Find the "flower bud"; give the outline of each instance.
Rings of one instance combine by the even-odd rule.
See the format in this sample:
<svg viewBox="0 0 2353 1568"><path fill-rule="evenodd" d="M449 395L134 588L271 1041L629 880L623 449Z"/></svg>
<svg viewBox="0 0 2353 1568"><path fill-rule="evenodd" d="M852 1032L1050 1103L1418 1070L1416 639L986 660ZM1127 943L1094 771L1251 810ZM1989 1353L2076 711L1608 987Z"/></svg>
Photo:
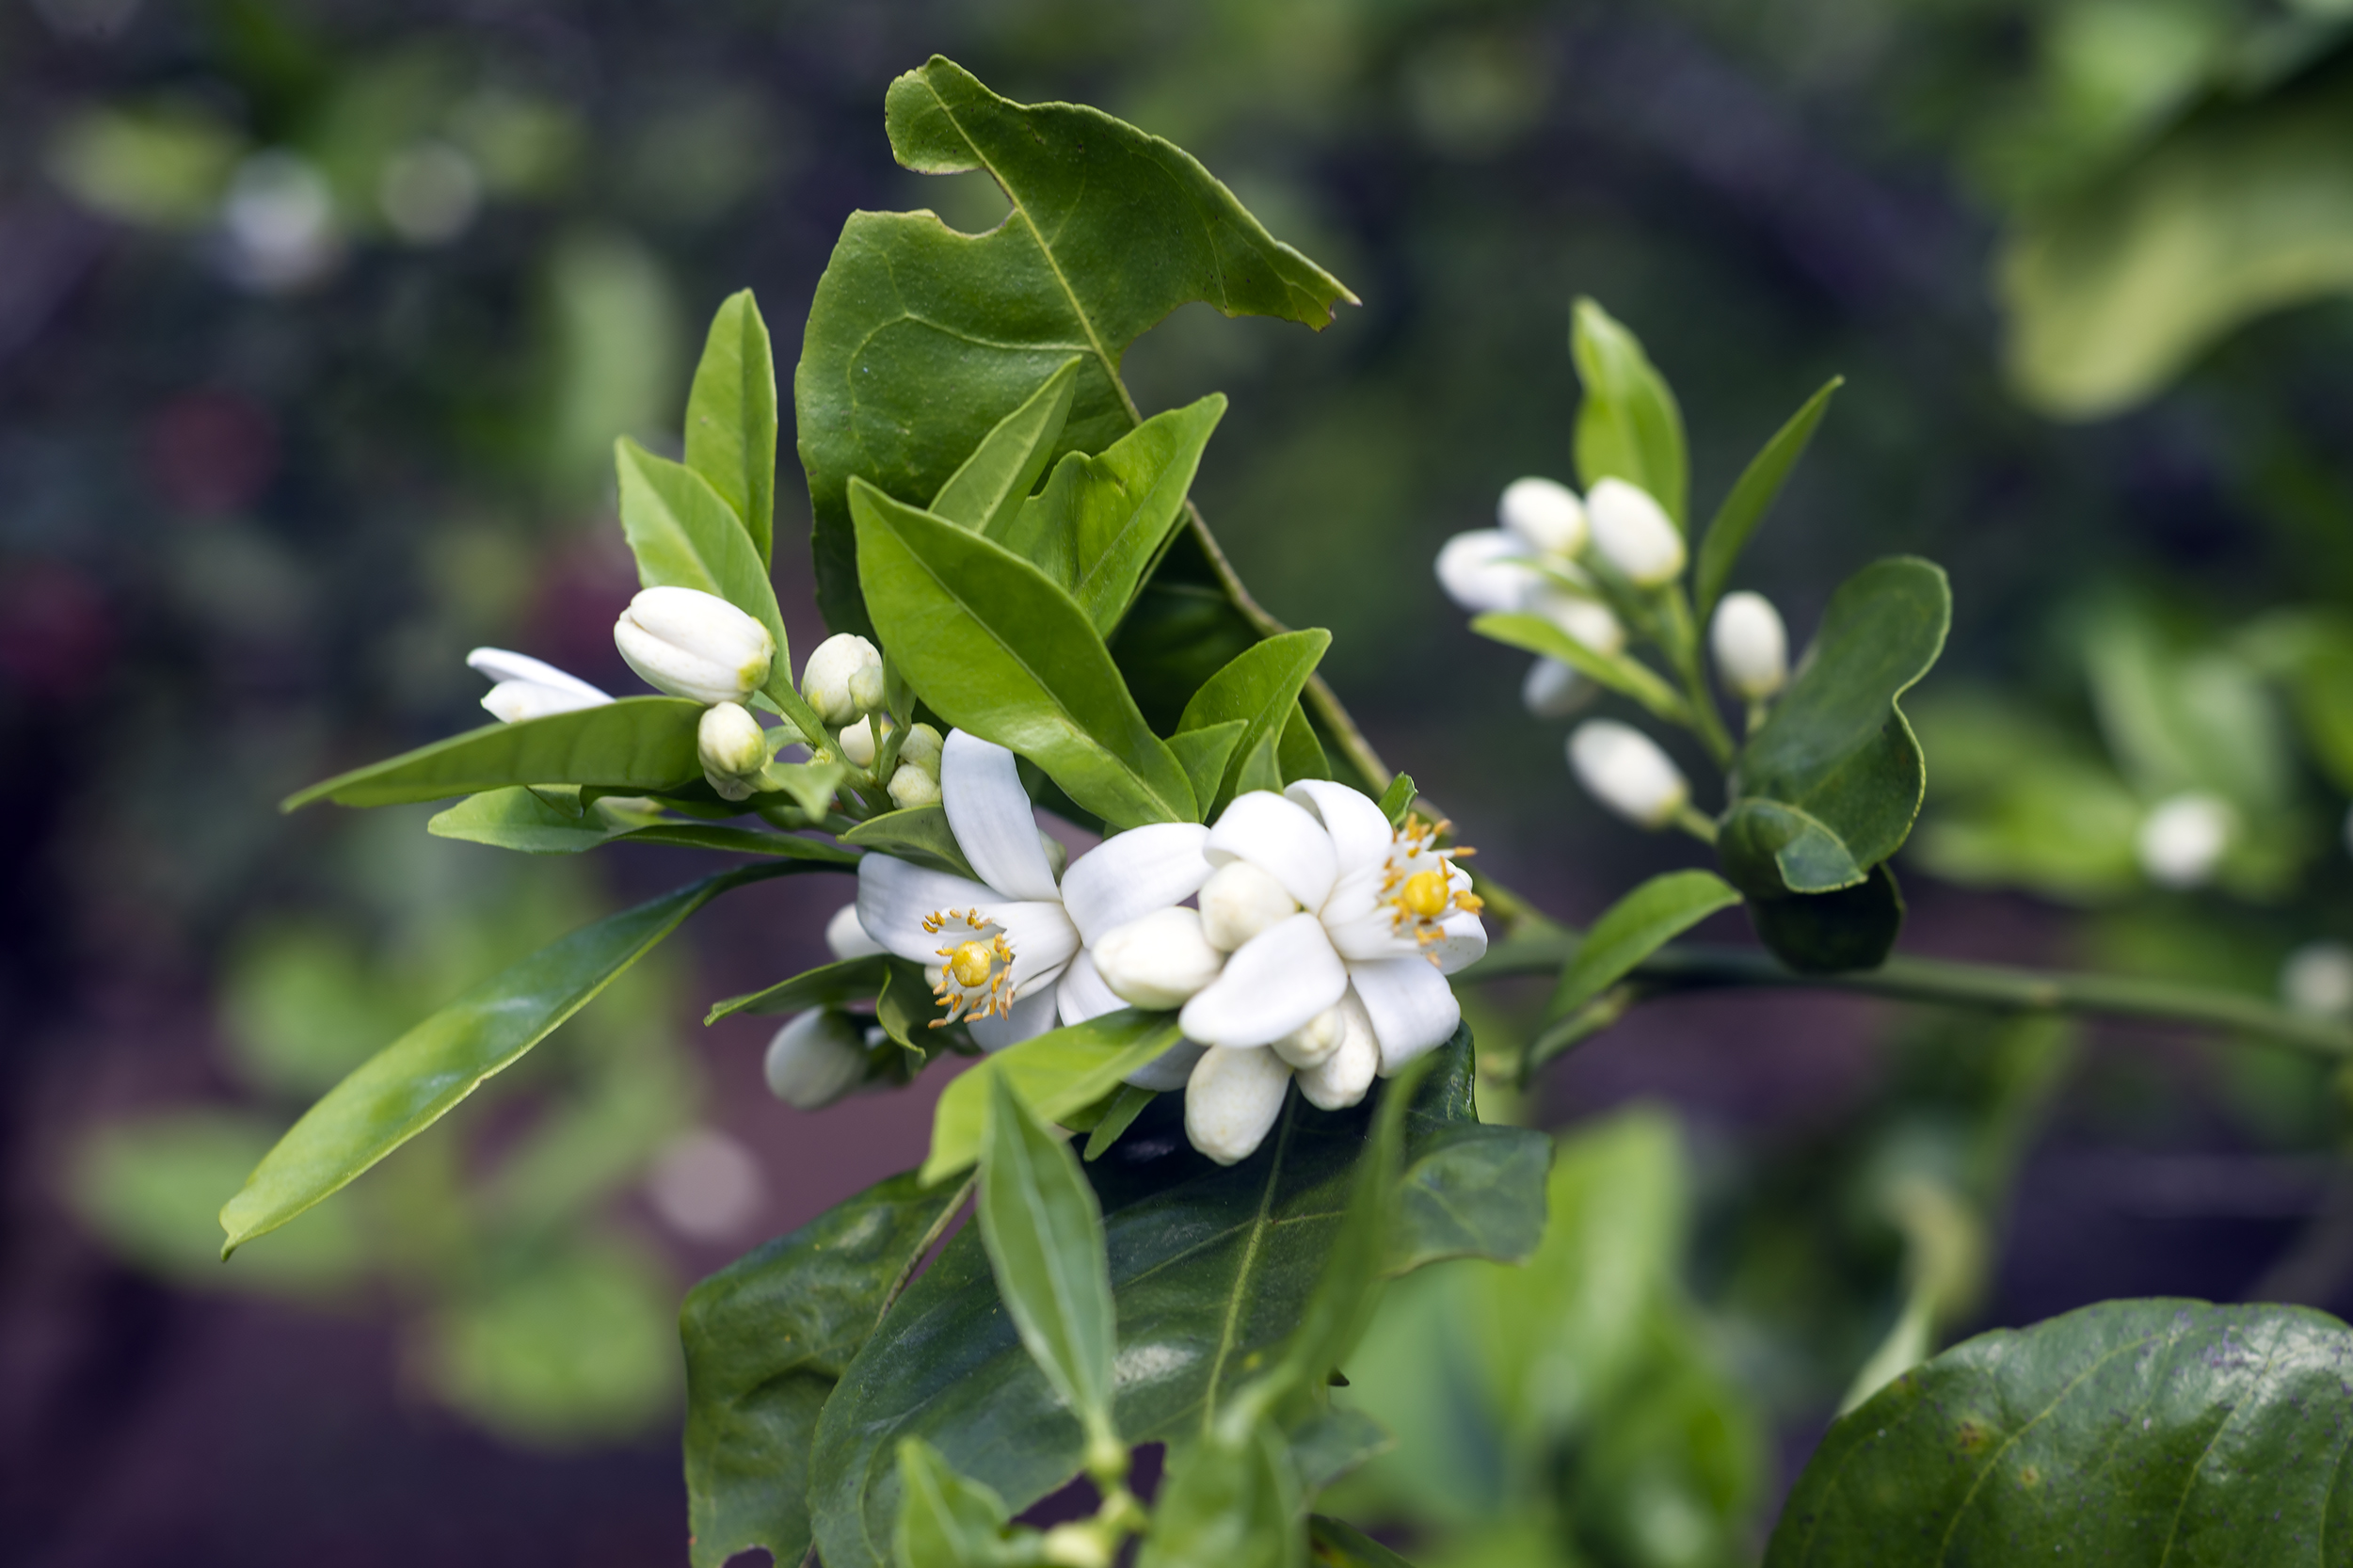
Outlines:
<svg viewBox="0 0 2353 1568"><path fill-rule="evenodd" d="M919 723L910 728L899 752L900 762L919 767L936 780L939 778L944 742L940 732L931 725Z"/></svg>
<svg viewBox="0 0 2353 1568"><path fill-rule="evenodd" d="M1435 573L1444 590L1459 606L1473 613L1518 610L1530 587L1539 581L1539 574L1523 559L1527 546L1515 536L1493 528L1454 535L1445 543L1435 560Z"/></svg>
<svg viewBox="0 0 2353 1568"><path fill-rule="evenodd" d="M1615 655L1624 650L1626 639L1625 628L1609 607L1594 599L1547 585L1531 593L1528 608L1553 623L1573 640L1604 655Z"/></svg>
<svg viewBox="0 0 2353 1568"><path fill-rule="evenodd" d="M712 789L727 800L740 801L758 792L758 776L769 760L767 739L760 726L748 711L734 702L723 702L705 709L697 728L698 760Z"/></svg>
<svg viewBox="0 0 2353 1568"><path fill-rule="evenodd" d="M1216 870L1200 888L1197 899L1203 933L1209 945L1225 952L1236 951L1259 933L1298 912L1300 906L1276 877L1254 863L1237 859Z"/></svg>
<svg viewBox="0 0 2353 1568"><path fill-rule="evenodd" d="M2137 840L2137 857L2146 875L2159 886L2180 889L2197 887L2208 881L2227 848L2235 824L2228 804L2206 792L2186 792L2161 802L2143 821Z"/></svg>
<svg viewBox="0 0 2353 1568"><path fill-rule="evenodd" d="M811 653L804 667L801 691L812 709L829 725L844 726L882 704L882 657L873 644L862 636L841 632L828 637ZM872 670L871 681L862 683L861 679L867 671ZM860 701L860 696L872 696L872 704Z"/></svg>
<svg viewBox="0 0 2353 1568"><path fill-rule="evenodd" d="M1567 748L1570 763L1584 787L1605 807L1639 825L1655 829L1668 824L1689 799L1689 785L1673 760L1646 734L1616 720L1595 719L1585 721L1570 736Z"/></svg>
<svg viewBox="0 0 2353 1568"><path fill-rule="evenodd" d="M1783 620L1769 600L1754 592L1737 591L1722 598L1710 623L1710 647L1720 676L1727 689L1748 702L1760 702L1779 693L1787 680L1787 639Z"/></svg>
<svg viewBox="0 0 2353 1568"><path fill-rule="evenodd" d="M1346 1038L1347 1025L1342 1009L1337 1003L1289 1034L1272 1043L1271 1048L1295 1068L1312 1068L1323 1063L1338 1049Z"/></svg>
<svg viewBox="0 0 2353 1568"><path fill-rule="evenodd" d="M1321 1110L1334 1111L1355 1105L1363 1099L1381 1066L1382 1051L1363 1003L1352 990L1336 1010L1340 1016L1340 1037L1334 1050L1321 1062L1297 1074L1303 1096Z"/></svg>
<svg viewBox="0 0 2353 1568"><path fill-rule="evenodd" d="M883 711L888 705L888 683L882 664L877 663L859 666L849 679L848 689L851 699L861 712L872 712Z"/></svg>
<svg viewBox="0 0 2353 1568"><path fill-rule="evenodd" d="M1129 1005L1149 1010L1170 1010L1180 1006L1220 975L1225 957L1204 937L1202 917L1193 909L1177 906L1162 909L1107 931L1088 951L1106 986Z"/></svg>
<svg viewBox="0 0 2353 1568"><path fill-rule="evenodd" d="M1593 487L1585 503L1596 550L1616 569L1637 587L1657 588L1673 581L1684 569L1688 556L1682 533L1651 495L1625 481L1607 477Z"/></svg>
<svg viewBox="0 0 2353 1568"><path fill-rule="evenodd" d="M639 591L615 626L615 641L624 659L639 676L663 692L708 704L744 701L766 682L776 651L775 639L757 619L719 597L684 587L660 586Z"/></svg>
<svg viewBox="0 0 2353 1568"><path fill-rule="evenodd" d="M895 769L888 786L888 792L894 805L903 809L939 805L942 800L941 787L937 778L914 762L905 760L904 759Z"/></svg>
<svg viewBox="0 0 2353 1568"><path fill-rule="evenodd" d="M1293 1070L1275 1052L1258 1048L1211 1048L1205 1052L1187 1081L1184 1119L1189 1139L1197 1150L1221 1164L1235 1164L1257 1149L1279 1115Z"/></svg>
<svg viewBox="0 0 2353 1568"><path fill-rule="evenodd" d="M614 699L601 690L537 659L504 649L478 647L467 655L467 665L497 682L481 700L483 707L503 722L511 723L609 703Z"/></svg>
<svg viewBox="0 0 2353 1568"><path fill-rule="evenodd" d="M879 954L888 951L866 931L857 916L856 907L854 903L842 906L829 920L824 930L824 939L829 951L837 961Z"/></svg>
<svg viewBox="0 0 2353 1568"><path fill-rule="evenodd" d="M800 1013L779 1029L770 1043L763 1062L766 1080L774 1095L798 1110L814 1111L836 1102L856 1089L864 1080L868 1062L857 1029L848 1016L831 1008Z"/></svg>
<svg viewBox="0 0 2353 1568"><path fill-rule="evenodd" d="M859 768L872 768L877 754L876 729L887 738L892 728L888 719L877 716L872 718L860 717L841 729L840 736L840 756Z"/></svg>
<svg viewBox="0 0 2353 1568"><path fill-rule="evenodd" d="M1529 669L1520 692L1524 706L1532 716L1544 720L1564 717L1588 704L1597 690L1595 684L1567 664L1549 658L1540 658Z"/></svg>
<svg viewBox="0 0 2353 1568"><path fill-rule="evenodd" d="M1589 534L1586 509L1570 488L1546 477L1526 477L1515 480L1501 492L1497 514L1500 525L1538 552L1572 558L1583 549Z"/></svg>

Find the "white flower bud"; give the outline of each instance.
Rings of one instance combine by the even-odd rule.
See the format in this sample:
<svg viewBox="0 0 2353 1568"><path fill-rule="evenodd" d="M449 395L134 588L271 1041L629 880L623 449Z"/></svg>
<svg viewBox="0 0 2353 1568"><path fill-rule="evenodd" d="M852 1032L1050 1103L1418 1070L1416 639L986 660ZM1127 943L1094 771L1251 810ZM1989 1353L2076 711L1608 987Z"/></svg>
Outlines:
<svg viewBox="0 0 2353 1568"><path fill-rule="evenodd" d="M1196 1150L1222 1164L1231 1165L1248 1157L1260 1145L1280 1112L1292 1073L1290 1066L1270 1049L1210 1047L1203 1055L1187 1082L1185 1108L1186 1131Z"/></svg>
<svg viewBox="0 0 2353 1568"><path fill-rule="evenodd" d="M1529 669L1521 690L1522 702L1533 718L1549 719L1564 717L1586 705L1597 692L1597 686L1572 666L1551 658L1540 658Z"/></svg>
<svg viewBox="0 0 2353 1568"><path fill-rule="evenodd" d="M1204 936L1211 946L1224 952L1234 952L1261 932L1298 912L1301 907L1273 875L1249 861L1234 860L1215 871L1200 889L1197 899Z"/></svg>
<svg viewBox="0 0 2353 1568"><path fill-rule="evenodd" d="M868 1062L856 1028L846 1015L829 1008L800 1013L779 1029L770 1043L763 1063L768 1086L778 1098L801 1111L815 1111L844 1097L863 1081Z"/></svg>
<svg viewBox="0 0 2353 1568"><path fill-rule="evenodd" d="M800 690L813 710L828 724L843 727L881 703L881 655L873 644L862 636L841 632L828 637L811 653L804 667ZM861 702L856 685L864 672L872 670L871 692L875 700L870 705Z"/></svg>
<svg viewBox="0 0 2353 1568"><path fill-rule="evenodd" d="M880 712L888 706L888 684L883 667L878 663L861 666L853 673L848 683L850 698L861 712Z"/></svg>
<svg viewBox="0 0 2353 1568"><path fill-rule="evenodd" d="M2340 942L2323 940L2308 943L2291 953L2283 966L2280 982L2282 1000L2291 1010L2309 1016L2341 1018L2353 1014L2353 949Z"/></svg>
<svg viewBox="0 0 2353 1568"><path fill-rule="evenodd" d="M610 703L614 699L601 690L556 667L530 656L494 648L476 648L467 655L467 665L497 682L481 700L482 706L504 723L512 723Z"/></svg>
<svg viewBox="0 0 2353 1568"><path fill-rule="evenodd" d="M734 702L723 702L706 709L699 722L697 733L698 758L708 782L724 799L741 801L758 791L758 776L769 760L767 739L760 726L748 711Z"/></svg>
<svg viewBox="0 0 2353 1568"><path fill-rule="evenodd" d="M1295 1068L1302 1069L1315 1067L1328 1059L1344 1042L1347 1027L1342 1008L1336 1004L1320 1014L1291 1033L1273 1042L1271 1048Z"/></svg>
<svg viewBox="0 0 2353 1568"><path fill-rule="evenodd" d="M1459 606L1473 613L1517 610L1531 586L1540 581L1539 574L1522 559L1527 548L1523 540L1499 530L1484 529L1455 535L1445 543L1435 560L1435 573L1443 588Z"/></svg>
<svg viewBox="0 0 2353 1568"><path fill-rule="evenodd" d="M1616 720L1593 719L1582 723L1570 736L1567 747L1569 761L1583 786L1605 807L1639 825L1656 829L1668 824L1689 799L1689 785L1673 761L1646 734Z"/></svg>
<svg viewBox="0 0 2353 1568"><path fill-rule="evenodd" d="M1617 570L1638 587L1656 588L1673 581L1684 569L1688 554L1682 534L1657 501L1645 491L1618 478L1605 478L1592 488L1586 503L1595 548Z"/></svg>
<svg viewBox="0 0 2353 1568"><path fill-rule="evenodd" d="M877 727L887 738L892 728L888 720L878 716L872 719L861 717L842 728L840 737L840 754L845 760L861 768L872 768L877 753L875 730Z"/></svg>
<svg viewBox="0 0 2353 1568"><path fill-rule="evenodd" d="M2227 848L2235 824L2233 813L2226 803L2206 792L2186 792L2162 802L2143 820L2137 840L2137 856L2146 876L2160 886L2180 889L2201 886L2210 878Z"/></svg>
<svg viewBox="0 0 2353 1568"><path fill-rule="evenodd" d="M941 787L937 778L916 763L903 760L895 769L888 786L888 792L894 805L903 809L939 805L942 800Z"/></svg>
<svg viewBox="0 0 2353 1568"><path fill-rule="evenodd" d="M1597 600L1547 585L1531 593L1527 608L1552 622L1573 640L1604 655L1616 655L1624 649L1627 638L1624 627L1609 608Z"/></svg>
<svg viewBox="0 0 2353 1568"><path fill-rule="evenodd" d="M638 675L662 692L705 703L742 702L766 682L776 651L773 636L757 619L718 597L689 588L664 585L639 591L615 626L615 641L624 659Z"/></svg>
<svg viewBox="0 0 2353 1568"><path fill-rule="evenodd" d="M1121 925L1104 934L1088 951L1106 985L1128 1004L1151 1011L1177 1008L1219 976L1225 957L1204 938L1201 916L1193 909L1175 905Z"/></svg>
<svg viewBox="0 0 2353 1568"><path fill-rule="evenodd" d="M1748 702L1760 702L1777 694L1785 683L1788 671L1786 632L1783 620L1769 600L1754 592L1739 591L1724 596L1714 614L1710 631L1710 647L1720 676L1727 689Z"/></svg>
<svg viewBox="0 0 2353 1568"><path fill-rule="evenodd" d="M1499 500L1497 516L1501 526L1539 552L1572 558L1583 549L1589 534L1586 509L1570 488L1546 477L1523 477L1507 486Z"/></svg>
<svg viewBox="0 0 2353 1568"><path fill-rule="evenodd" d="M919 723L910 728L902 744L899 756L902 764L913 764L926 773L935 780L939 778L944 742L940 732L931 725Z"/></svg>
<svg viewBox="0 0 2353 1568"><path fill-rule="evenodd" d="M883 953L887 950L867 932L858 919L855 903L842 906L829 919L824 931L824 940L834 958L839 961Z"/></svg>
<svg viewBox="0 0 2353 1568"><path fill-rule="evenodd" d="M1337 1010L1341 1016L1341 1037L1333 1052L1318 1064L1298 1074L1302 1094L1313 1104L1326 1111L1343 1110L1363 1100L1381 1066L1382 1052L1364 1005L1352 989Z"/></svg>

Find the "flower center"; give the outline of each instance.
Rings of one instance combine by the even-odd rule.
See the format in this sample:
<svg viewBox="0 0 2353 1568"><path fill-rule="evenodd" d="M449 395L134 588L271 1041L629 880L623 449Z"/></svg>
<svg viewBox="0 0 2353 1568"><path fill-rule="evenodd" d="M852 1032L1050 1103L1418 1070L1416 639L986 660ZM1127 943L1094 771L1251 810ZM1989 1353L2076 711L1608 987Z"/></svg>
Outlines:
<svg viewBox="0 0 2353 1568"><path fill-rule="evenodd" d="M945 1011L944 1016L930 1022L936 1029L968 1016L984 1017L1009 1014L1013 1000L1009 981L1015 954L1008 939L976 910L951 909L930 913L921 923L928 933L959 935L967 937L936 950L942 963L933 989Z"/></svg>
<svg viewBox="0 0 2353 1568"><path fill-rule="evenodd" d="M1396 834L1384 874L1381 902L1393 908L1392 928L1401 935L1410 930L1417 943L1426 950L1443 938L1443 922L1457 913L1477 913L1484 904L1474 892L1455 887L1454 857L1471 855L1476 851L1459 846L1439 850L1437 840L1451 824L1443 821L1433 824L1410 814Z"/></svg>

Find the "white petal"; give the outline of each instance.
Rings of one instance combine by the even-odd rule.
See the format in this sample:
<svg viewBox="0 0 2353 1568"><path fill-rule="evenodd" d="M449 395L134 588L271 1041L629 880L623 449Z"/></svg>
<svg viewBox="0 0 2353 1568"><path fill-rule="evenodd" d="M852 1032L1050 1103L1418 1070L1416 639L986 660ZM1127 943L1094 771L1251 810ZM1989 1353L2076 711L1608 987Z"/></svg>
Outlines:
<svg viewBox="0 0 2353 1568"><path fill-rule="evenodd" d="M1042 988L1015 1001L1008 1016L968 1019L967 1024L973 1038L984 1051L996 1052L1054 1028L1056 997L1053 989Z"/></svg>
<svg viewBox="0 0 2353 1568"><path fill-rule="evenodd" d="M1488 937L1480 916L1472 913L1457 913L1440 923L1443 938L1423 951L1436 957L1440 974L1450 975L1466 968L1485 954L1488 945Z"/></svg>
<svg viewBox="0 0 2353 1568"><path fill-rule="evenodd" d="M1206 938L1223 952L1236 951L1263 931L1299 912L1299 904L1271 873L1246 860L1233 860L1217 869L1199 889L1198 904Z"/></svg>
<svg viewBox="0 0 2353 1568"><path fill-rule="evenodd" d="M1343 880L1369 871L1376 874L1388 857L1395 836L1385 814L1372 798L1348 786L1325 780L1304 780L1288 787L1285 797L1309 809L1328 833L1334 844L1338 877Z"/></svg>
<svg viewBox="0 0 2353 1568"><path fill-rule="evenodd" d="M1170 906L1110 930L1093 947L1090 953L1105 984L1130 1005L1148 1010L1163 1011L1177 1008L1213 981L1221 971L1225 955L1207 941L1199 913L1191 907Z"/></svg>
<svg viewBox="0 0 2353 1568"><path fill-rule="evenodd" d="M1205 1053L1192 1072L1186 1090L1186 1129L1193 1147L1222 1164L1234 1164L1257 1149L1280 1113L1292 1070L1271 1051L1212 1048Z"/></svg>
<svg viewBox="0 0 2353 1568"><path fill-rule="evenodd" d="M1176 904L1200 888L1212 870L1203 852L1209 830L1195 824L1156 824L1120 833L1077 858L1063 878L1060 896L1082 936L1090 945L1110 930L1162 907Z"/></svg>
<svg viewBox="0 0 2353 1568"><path fill-rule="evenodd" d="M607 693L555 666L530 656L509 650L486 647L473 649L467 655L467 665L495 681L524 680L534 684L574 693L586 700L575 706L609 703L614 699Z"/></svg>
<svg viewBox="0 0 2353 1568"><path fill-rule="evenodd" d="M1074 956L1057 986L1057 1010L1061 1022L1065 1026L1080 1023L1120 1010L1128 1005L1104 984L1089 954L1082 951Z"/></svg>
<svg viewBox="0 0 2353 1568"><path fill-rule="evenodd" d="M1353 965L1348 972L1379 1040L1382 1076L1389 1075L1448 1040L1460 1023L1460 1005L1445 977L1426 960L1418 957Z"/></svg>
<svg viewBox="0 0 2353 1568"><path fill-rule="evenodd" d="M1362 1001L1353 990L1338 1007L1344 1031L1338 1047L1315 1067L1299 1072L1299 1080L1303 1096L1321 1110L1337 1111L1361 1102L1381 1066L1380 1047Z"/></svg>
<svg viewBox="0 0 2353 1568"><path fill-rule="evenodd" d="M938 911L989 906L999 902L996 894L978 883L871 852L858 862L857 920L871 937L894 955L932 965L944 942L940 935L923 929L924 917Z"/></svg>
<svg viewBox="0 0 2353 1568"><path fill-rule="evenodd" d="M942 803L958 845L979 877L1004 896L1016 900L1050 900L1058 897L1053 873L1038 837L1038 828L1030 800L1020 784L1014 752L960 730L952 730L945 740L941 762Z"/></svg>
<svg viewBox="0 0 2353 1568"><path fill-rule="evenodd" d="M1336 893L1324 918L1327 935L1335 949L1349 964L1414 957L1421 951L1413 935L1411 924L1400 924L1395 904L1374 904L1368 897L1359 910L1353 904L1344 917L1336 919L1331 905L1340 904L1348 888Z"/></svg>
<svg viewBox="0 0 2353 1568"><path fill-rule="evenodd" d="M1014 954L1010 982L1016 997L1027 997L1059 978L1080 947L1079 936L1058 901L1034 901L1018 903L999 902L984 906L984 918L1000 928Z"/></svg>
<svg viewBox="0 0 2353 1568"><path fill-rule="evenodd" d="M1255 791L1237 796L1210 830L1204 850L1212 868L1239 859L1252 861L1275 878L1305 909L1320 909L1331 891L1338 869L1332 840L1309 810L1273 792Z"/></svg>
<svg viewBox="0 0 2353 1568"><path fill-rule="evenodd" d="M584 696L568 688L553 687L524 680L502 680L481 698L481 707L506 724L603 705L610 698Z"/></svg>
<svg viewBox="0 0 2353 1568"><path fill-rule="evenodd" d="M1540 580L1539 574L1518 558L1528 554L1529 545L1499 528L1461 533L1449 539L1436 557L1435 571L1443 588L1461 607L1474 613L1517 610L1529 589Z"/></svg>
<svg viewBox="0 0 2353 1568"><path fill-rule="evenodd" d="M1208 1044L1238 1048L1263 1046L1295 1030L1340 999L1347 986L1347 973L1316 918L1303 912L1270 928L1231 955L1219 978L1187 1002L1178 1018L1186 1035Z"/></svg>
<svg viewBox="0 0 2353 1568"><path fill-rule="evenodd" d="M859 920L856 904L843 905L828 921L824 934L826 945L838 962L886 952L885 947L867 933Z"/></svg>
<svg viewBox="0 0 2353 1568"><path fill-rule="evenodd" d="M1184 1087L1194 1068L1208 1048L1193 1041L1181 1038L1160 1056L1128 1075L1125 1081L1130 1085L1157 1092L1165 1092Z"/></svg>

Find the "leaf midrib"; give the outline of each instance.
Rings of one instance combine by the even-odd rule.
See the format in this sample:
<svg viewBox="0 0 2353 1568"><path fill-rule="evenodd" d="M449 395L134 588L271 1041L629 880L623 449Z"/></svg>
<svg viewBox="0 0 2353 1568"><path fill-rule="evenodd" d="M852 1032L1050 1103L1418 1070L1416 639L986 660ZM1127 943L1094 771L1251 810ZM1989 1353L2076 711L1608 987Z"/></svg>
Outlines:
<svg viewBox="0 0 2353 1568"><path fill-rule="evenodd" d="M1297 1096L1286 1097L1275 1151L1265 1179L1258 1213L1251 1224L1247 1247L1236 1275L1217 1352L1204 1386L1202 1430L1206 1435L1212 1429L1225 1370L1238 1335L1241 1312L1270 1226L1269 1221L1296 1119Z"/></svg>

